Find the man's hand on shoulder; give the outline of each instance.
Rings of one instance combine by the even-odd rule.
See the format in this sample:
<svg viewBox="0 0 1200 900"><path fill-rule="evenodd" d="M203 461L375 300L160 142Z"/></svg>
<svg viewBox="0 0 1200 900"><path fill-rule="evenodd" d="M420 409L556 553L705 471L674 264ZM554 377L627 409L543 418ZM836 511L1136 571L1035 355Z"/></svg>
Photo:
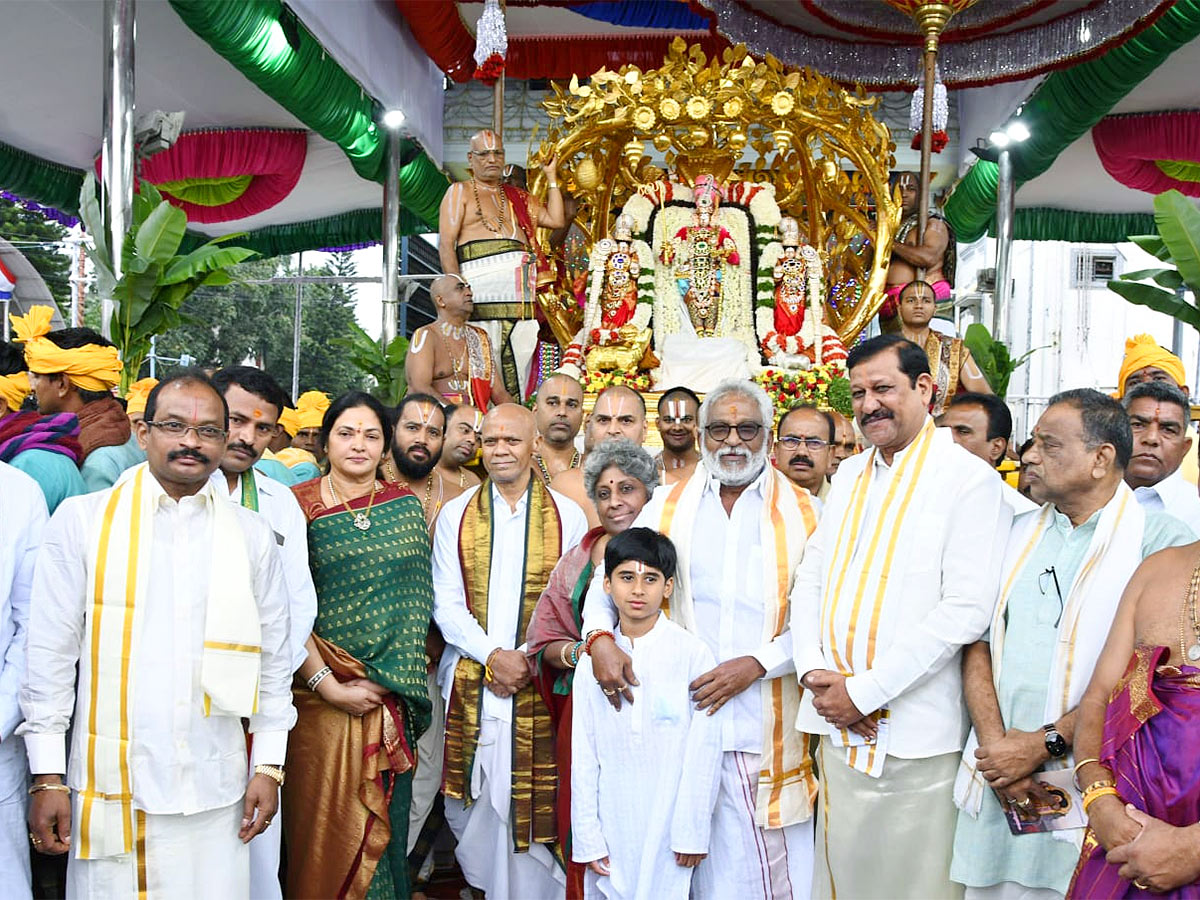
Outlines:
<svg viewBox="0 0 1200 900"><path fill-rule="evenodd" d="M752 656L744 656L728 660L696 678L689 686L697 709L707 709L709 715L714 714L732 698L745 690L766 674L765 668Z"/></svg>

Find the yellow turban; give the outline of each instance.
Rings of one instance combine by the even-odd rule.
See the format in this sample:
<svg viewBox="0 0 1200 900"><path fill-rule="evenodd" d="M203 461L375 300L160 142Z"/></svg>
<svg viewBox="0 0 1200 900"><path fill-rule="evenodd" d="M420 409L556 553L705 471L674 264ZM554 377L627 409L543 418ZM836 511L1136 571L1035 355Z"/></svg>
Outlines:
<svg viewBox="0 0 1200 900"><path fill-rule="evenodd" d="M26 372L19 372L11 375L0 376L0 395L10 411L18 411L24 400L30 393L30 386Z"/></svg>
<svg viewBox="0 0 1200 900"><path fill-rule="evenodd" d="M69 349L60 348L45 336L51 331L52 307L34 305L25 316L9 315L15 331L15 342L24 343L25 358L29 371L39 375L64 374L81 390L102 392L110 389L120 381L121 365L117 348L91 344Z"/></svg>
<svg viewBox="0 0 1200 900"><path fill-rule="evenodd" d="M282 411L278 418L278 423L290 437L294 437L299 429L296 417L296 410L290 407L285 407Z"/></svg>
<svg viewBox="0 0 1200 900"><path fill-rule="evenodd" d="M1140 334L1126 340L1126 352L1119 372L1116 396L1120 400L1124 395L1126 382L1130 375L1148 366L1153 366L1161 369L1172 377L1180 388L1186 384L1187 376L1184 366L1180 358L1161 347L1151 335Z"/></svg>
<svg viewBox="0 0 1200 900"><path fill-rule="evenodd" d="M316 467L318 464L316 458L311 452L294 447L289 447L281 450L275 454L275 459L289 468L292 468L303 463L310 463Z"/></svg>
<svg viewBox="0 0 1200 900"><path fill-rule="evenodd" d="M144 414L149 394L158 383L158 378L144 378L135 382L130 386L126 395L126 414Z"/></svg>
<svg viewBox="0 0 1200 900"><path fill-rule="evenodd" d="M309 428L320 428L325 414L331 404L330 399L324 392L313 390L301 394L296 403L295 422L297 431Z"/></svg>

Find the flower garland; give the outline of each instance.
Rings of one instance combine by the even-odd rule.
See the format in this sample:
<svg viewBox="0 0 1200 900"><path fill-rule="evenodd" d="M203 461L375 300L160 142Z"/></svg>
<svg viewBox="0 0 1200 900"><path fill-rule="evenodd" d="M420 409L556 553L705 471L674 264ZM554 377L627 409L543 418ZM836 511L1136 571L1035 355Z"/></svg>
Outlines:
<svg viewBox="0 0 1200 900"><path fill-rule="evenodd" d="M814 366L804 371L795 371L767 368L762 370L754 379L770 396L778 414L799 404L811 404L819 407L835 409L847 416L852 414L849 391L849 383L843 366L838 362Z"/></svg>
<svg viewBox="0 0 1200 900"><path fill-rule="evenodd" d="M484 9L477 24L474 57L476 68L473 77L492 87L505 69L505 59L508 49L508 42L504 15L498 0L486 0Z"/></svg>
<svg viewBox="0 0 1200 900"><path fill-rule="evenodd" d="M632 374L615 371L609 371L593 372L589 371L582 374L580 381L585 393L593 394L615 385L621 385L629 387L641 393L652 391L652 380L649 374L644 372Z"/></svg>

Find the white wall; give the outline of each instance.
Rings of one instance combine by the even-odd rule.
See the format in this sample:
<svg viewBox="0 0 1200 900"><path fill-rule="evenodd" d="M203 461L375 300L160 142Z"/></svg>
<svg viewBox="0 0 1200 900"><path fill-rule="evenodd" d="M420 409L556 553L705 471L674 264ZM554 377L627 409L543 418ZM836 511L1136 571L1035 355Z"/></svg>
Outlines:
<svg viewBox="0 0 1200 900"><path fill-rule="evenodd" d="M1161 346L1172 349L1173 319L1144 307L1136 306L1103 287L1072 289L1072 250L1091 248L1096 251L1117 253L1117 274L1162 265L1134 244L1097 245L1020 241L1014 243L1012 262L1014 298L1009 317L1011 353L1017 358L1032 347L1051 346L1035 353L1012 377L1007 398L1014 414L1014 431L1017 441L1024 440L1052 394L1069 388L1092 387L1109 393L1115 390L1126 338L1139 333L1151 333ZM956 293L970 292L976 282L978 269L995 265L995 240L988 238L960 248ZM1184 326L1181 355L1194 397L1200 381L1200 333ZM985 303L984 322L991 328L991 312Z"/></svg>

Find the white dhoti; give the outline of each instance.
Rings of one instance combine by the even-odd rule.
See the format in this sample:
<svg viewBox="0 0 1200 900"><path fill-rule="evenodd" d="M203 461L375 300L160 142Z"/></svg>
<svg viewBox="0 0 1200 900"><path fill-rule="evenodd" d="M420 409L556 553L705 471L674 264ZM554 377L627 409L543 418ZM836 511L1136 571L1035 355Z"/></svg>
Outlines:
<svg viewBox="0 0 1200 900"><path fill-rule="evenodd" d="M280 805L267 829L252 840L249 845L250 885L250 900L282 900L282 885L279 877L282 833L282 790L280 796Z"/></svg>
<svg viewBox="0 0 1200 900"><path fill-rule="evenodd" d="M428 676L428 693L432 704L431 725L417 742L417 765L413 776L407 847L406 852L412 852L438 795L442 781L445 726L445 705L434 673Z"/></svg>
<svg viewBox="0 0 1200 900"><path fill-rule="evenodd" d="M106 900L137 896L142 887L148 899L221 898L225 900L248 896L250 888L249 847L238 839L243 805L239 802L228 806L192 815L156 815L137 812L139 826L132 852L111 857L83 860L73 857L68 864L66 894L68 899Z"/></svg>
<svg viewBox="0 0 1200 900"><path fill-rule="evenodd" d="M761 828L755 824L755 803L761 759L759 754L728 751L723 754L721 778L712 824L709 854L697 869L692 881L692 895L699 900L734 898L741 900L780 900L808 898L813 874L813 820L781 828Z"/></svg>
<svg viewBox="0 0 1200 900"><path fill-rule="evenodd" d="M743 342L731 337L713 337L703 338L683 333L668 335L657 350L662 364L656 375L656 383L665 386L686 385L701 393L709 392L722 380L731 378L748 379L752 376L747 347Z"/></svg>
<svg viewBox="0 0 1200 900"><path fill-rule="evenodd" d="M1032 888L1013 882L1005 882L985 887L966 887L964 893L964 900L1063 900L1064 894L1055 890L1044 888Z"/></svg>
<svg viewBox="0 0 1200 900"><path fill-rule="evenodd" d="M962 753L951 753L924 759L904 759L887 756L881 777L873 778L848 766L844 748L835 748L826 736L821 738L819 758L820 792L817 802L816 859L812 896L817 899L830 897L930 900L957 900L963 896L963 886L950 881L949 873L957 815L953 800L953 785Z"/></svg>
<svg viewBox="0 0 1200 900"><path fill-rule="evenodd" d="M0 742L0 896L7 898L29 898L31 894L31 878L28 830L26 819L28 778L28 769L23 738L13 735Z"/></svg>
<svg viewBox="0 0 1200 900"><path fill-rule="evenodd" d="M488 333L506 385L511 392L520 391L523 396L537 342L538 324L535 318L536 290L536 258L525 250L514 250L460 262L460 274L471 286L474 298L472 321Z"/></svg>
<svg viewBox="0 0 1200 900"><path fill-rule="evenodd" d="M563 896L566 884L565 875L546 846L534 843L526 853L514 853L510 814L512 723L491 717L483 717L471 778L472 807L465 808L462 801L447 797L445 801L446 818L457 840L456 856L466 880L471 886L484 891L489 898L519 898L523 900L557 900Z"/></svg>

